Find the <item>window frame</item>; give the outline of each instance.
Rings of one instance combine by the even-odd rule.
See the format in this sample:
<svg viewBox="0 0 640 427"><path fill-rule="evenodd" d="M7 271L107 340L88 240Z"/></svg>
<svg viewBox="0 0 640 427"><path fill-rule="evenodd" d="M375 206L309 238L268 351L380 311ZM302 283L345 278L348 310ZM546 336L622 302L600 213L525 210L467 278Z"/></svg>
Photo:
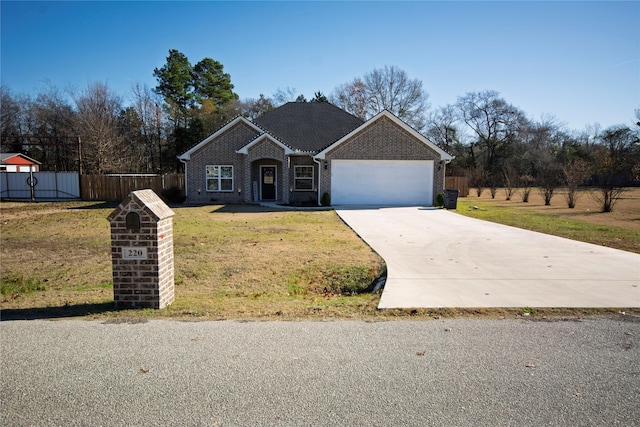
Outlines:
<svg viewBox="0 0 640 427"><path fill-rule="evenodd" d="M294 165L294 191L314 191L315 179L315 169L313 165ZM311 168L311 176L307 176L301 177L298 176L298 172L299 168ZM311 184L310 188L298 188L298 181L307 181L311 179Z"/></svg>
<svg viewBox="0 0 640 427"><path fill-rule="evenodd" d="M219 193L233 193L234 185L234 165L205 165L205 186L206 192ZM231 178L224 178L222 175L222 168L231 168ZM209 168L218 168L218 177L209 177ZM217 190L209 190L209 180L213 181L217 181ZM231 181L231 185L229 189L222 189L222 181Z"/></svg>

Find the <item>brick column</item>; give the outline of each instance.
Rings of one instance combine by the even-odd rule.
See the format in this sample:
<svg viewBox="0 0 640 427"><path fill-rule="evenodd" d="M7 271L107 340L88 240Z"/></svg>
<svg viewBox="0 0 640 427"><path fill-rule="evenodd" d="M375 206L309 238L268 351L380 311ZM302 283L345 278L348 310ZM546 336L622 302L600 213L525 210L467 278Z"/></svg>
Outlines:
<svg viewBox="0 0 640 427"><path fill-rule="evenodd" d="M112 262L114 289L114 304L116 308L151 308L162 309L174 301L174 264L172 218L174 214L152 190L140 190L130 194L108 218L111 224Z"/></svg>

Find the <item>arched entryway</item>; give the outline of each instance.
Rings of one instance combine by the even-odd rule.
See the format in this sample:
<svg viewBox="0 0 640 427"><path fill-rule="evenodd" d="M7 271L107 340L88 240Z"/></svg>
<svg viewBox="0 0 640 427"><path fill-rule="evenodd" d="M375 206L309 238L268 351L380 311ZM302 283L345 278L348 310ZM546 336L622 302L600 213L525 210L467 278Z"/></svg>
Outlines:
<svg viewBox="0 0 640 427"><path fill-rule="evenodd" d="M283 167L282 162L274 159L261 159L252 162L252 190L254 200L259 201L284 202L284 189L286 181L283 174Z"/></svg>

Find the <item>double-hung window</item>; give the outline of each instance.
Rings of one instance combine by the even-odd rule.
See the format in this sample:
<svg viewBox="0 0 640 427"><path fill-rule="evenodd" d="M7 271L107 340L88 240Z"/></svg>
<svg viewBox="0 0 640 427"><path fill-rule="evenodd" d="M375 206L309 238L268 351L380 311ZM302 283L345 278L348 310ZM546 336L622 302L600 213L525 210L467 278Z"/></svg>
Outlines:
<svg viewBox="0 0 640 427"><path fill-rule="evenodd" d="M233 166L207 165L206 168L206 185L207 191L214 192L233 192Z"/></svg>
<svg viewBox="0 0 640 427"><path fill-rule="evenodd" d="M294 171L294 189L297 191L312 191L314 187L314 170L313 166L295 166Z"/></svg>

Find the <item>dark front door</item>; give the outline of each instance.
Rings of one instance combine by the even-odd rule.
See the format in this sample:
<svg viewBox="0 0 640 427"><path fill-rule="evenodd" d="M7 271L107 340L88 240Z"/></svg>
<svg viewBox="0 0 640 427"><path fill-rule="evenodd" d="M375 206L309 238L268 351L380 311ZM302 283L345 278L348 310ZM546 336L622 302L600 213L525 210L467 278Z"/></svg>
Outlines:
<svg viewBox="0 0 640 427"><path fill-rule="evenodd" d="M276 200L276 166L261 166L261 200Z"/></svg>

